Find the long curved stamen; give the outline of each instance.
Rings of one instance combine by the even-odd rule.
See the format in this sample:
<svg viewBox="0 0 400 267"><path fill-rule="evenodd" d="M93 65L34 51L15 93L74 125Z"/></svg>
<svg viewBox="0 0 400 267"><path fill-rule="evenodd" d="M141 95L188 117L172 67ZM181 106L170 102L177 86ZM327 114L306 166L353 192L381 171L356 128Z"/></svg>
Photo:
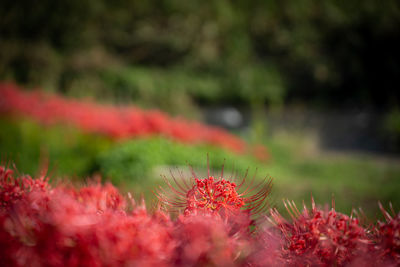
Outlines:
<svg viewBox="0 0 400 267"><path fill-rule="evenodd" d="M223 178L224 170L224 166L221 171L221 176L216 178L209 176L204 179L199 179L191 166L189 166L192 174L192 179L184 179L182 172L178 170L180 175L179 181L170 170L173 182L172 184L164 175L163 178L171 191L169 192L161 187L157 194L159 201L169 207L170 212L172 207L174 211L181 209L186 214L196 213L201 212L212 213L244 211L251 215L258 215L266 211L269 206L267 201L272 185L272 179L265 179L259 182L255 183L255 173L250 182L242 192L237 191L245 184L248 173L248 168L246 171L245 177L240 181L239 185L232 181L227 180ZM210 173L208 166L208 174Z"/></svg>

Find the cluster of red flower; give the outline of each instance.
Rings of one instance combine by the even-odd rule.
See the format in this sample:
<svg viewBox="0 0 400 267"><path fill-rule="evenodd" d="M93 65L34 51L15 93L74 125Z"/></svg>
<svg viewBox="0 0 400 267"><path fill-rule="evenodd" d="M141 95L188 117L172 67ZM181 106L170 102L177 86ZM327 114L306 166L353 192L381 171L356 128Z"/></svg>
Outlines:
<svg viewBox="0 0 400 267"><path fill-rule="evenodd" d="M143 204L137 205L131 197L125 198L110 184L93 183L79 189L67 185L50 186L44 176L33 180L30 176L15 177L12 171L0 166L0 263L4 266L214 266L369 266L377 265L394 266L400 265L400 213L393 217L383 210L386 220L368 228L362 227L357 219L339 213L334 210L322 210L313 205L310 211L305 206L301 213L292 202L287 202L288 210L292 217L292 221L287 221L275 210L271 210L270 216L258 216L254 219L254 209L265 210L262 204L270 189L270 181L242 189L243 182L237 185L222 178L194 179L168 182L169 190L160 191L161 206L154 212L150 214ZM168 216L170 206L177 208L180 213L175 221Z"/></svg>
<svg viewBox="0 0 400 267"><path fill-rule="evenodd" d="M66 99L56 95L49 95L38 91L32 92L21 91L16 85L10 84L0 84L0 112L5 113L14 113L26 116L45 124L60 123L69 123L82 129L88 132L104 134L113 138L125 138L146 136L153 135L162 135L186 143L206 143L226 148L237 153L242 153L247 150L245 142L224 130L216 127L207 126L197 122L191 122L178 118L172 118L165 114L159 111L145 111L135 107L120 107L100 105L95 103ZM257 146L252 153L257 157L262 160L269 158L264 146Z"/></svg>

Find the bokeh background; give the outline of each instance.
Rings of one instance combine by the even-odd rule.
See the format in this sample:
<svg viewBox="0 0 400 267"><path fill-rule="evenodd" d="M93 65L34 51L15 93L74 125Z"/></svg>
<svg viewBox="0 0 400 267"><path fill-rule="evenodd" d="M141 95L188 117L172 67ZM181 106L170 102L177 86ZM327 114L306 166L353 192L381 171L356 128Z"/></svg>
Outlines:
<svg viewBox="0 0 400 267"><path fill-rule="evenodd" d="M177 167L190 176L186 163L192 164L199 173L206 173L207 152L213 169L220 170L225 158L226 172L243 176L247 168L260 179L270 176L275 180L270 205L281 206L281 198L310 201L311 193L319 203L330 203L334 194L338 210L349 213L351 209L361 207L370 216L376 216L379 200L385 205L391 202L400 210L400 3L395 0L336 1L332 0L244 1L213 0L203 1L150 0L146 1L65 0L51 1L2 0L0 4L0 81L17 84L29 91L37 88L72 99L91 100L105 105L130 106L160 110L168 114L225 128L250 144L262 144L267 148L269 159L260 160L249 154L238 155L229 150L206 144L181 144L162 135L118 141L101 135L86 133L78 128L61 124L46 126L22 116L0 115L0 151L3 162L14 162L22 173L37 173L46 161L53 176L78 181L97 174L127 190L153 200L152 190L162 183L160 175L167 175Z"/></svg>

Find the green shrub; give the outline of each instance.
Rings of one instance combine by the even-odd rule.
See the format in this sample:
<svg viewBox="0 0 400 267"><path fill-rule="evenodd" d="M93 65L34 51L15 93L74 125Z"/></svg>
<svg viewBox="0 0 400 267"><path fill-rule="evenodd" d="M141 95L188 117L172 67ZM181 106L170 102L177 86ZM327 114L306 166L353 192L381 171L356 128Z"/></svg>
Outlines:
<svg viewBox="0 0 400 267"><path fill-rule="evenodd" d="M187 145L179 143L160 137L132 140L127 142L121 143L104 152L99 155L98 162L101 171L106 177L110 177L113 182L129 181L138 182L143 182L143 179L152 178L160 173L153 172L154 168L158 166L167 166L167 168L172 168L172 166L180 166L189 164L195 168L206 169L207 155L210 155L210 168L220 170L225 161L229 163L226 167L227 171L236 170L245 170L251 166L254 171L256 163L250 156L245 156L235 155L222 149L205 145Z"/></svg>

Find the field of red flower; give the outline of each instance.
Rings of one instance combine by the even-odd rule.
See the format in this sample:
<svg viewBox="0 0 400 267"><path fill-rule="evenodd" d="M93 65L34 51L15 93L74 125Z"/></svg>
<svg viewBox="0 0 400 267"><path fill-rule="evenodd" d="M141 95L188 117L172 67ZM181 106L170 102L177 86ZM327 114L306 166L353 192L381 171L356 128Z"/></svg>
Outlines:
<svg viewBox="0 0 400 267"><path fill-rule="evenodd" d="M193 172L192 177L174 177L166 180L166 187L158 190L159 205L152 211L148 210L143 202L137 204L131 196L123 196L110 184L103 185L98 181L79 188L64 184L51 185L45 176L34 179L27 175L14 175L14 171L0 166L0 262L2 266L231 266L398 266L400 262L400 213L391 215L382 208L385 221L374 223L361 223L355 214L348 216L335 211L334 206L330 209L321 209L313 201L311 209L304 207L301 212L290 200L286 203L291 219L286 219L275 209L269 208L268 198L272 181L266 180L260 182L229 180L221 173L220 177L208 177L201 179Z"/></svg>
<svg viewBox="0 0 400 267"><path fill-rule="evenodd" d="M146 111L135 107L121 107L101 105L92 102L67 99L57 95L52 95L39 91L24 91L13 84L0 84L0 112L4 114L12 114L21 115L35 120L43 124L67 123L79 128L87 132L101 134L116 139L122 139L144 137L152 135L160 135L178 141L189 144L204 143L215 145L240 154L246 152L250 152L263 161L269 157L264 146L259 145L253 148L248 147L244 141L222 129L205 125L197 122L189 121L179 118L173 118L159 111L154 110L150 111Z"/></svg>

